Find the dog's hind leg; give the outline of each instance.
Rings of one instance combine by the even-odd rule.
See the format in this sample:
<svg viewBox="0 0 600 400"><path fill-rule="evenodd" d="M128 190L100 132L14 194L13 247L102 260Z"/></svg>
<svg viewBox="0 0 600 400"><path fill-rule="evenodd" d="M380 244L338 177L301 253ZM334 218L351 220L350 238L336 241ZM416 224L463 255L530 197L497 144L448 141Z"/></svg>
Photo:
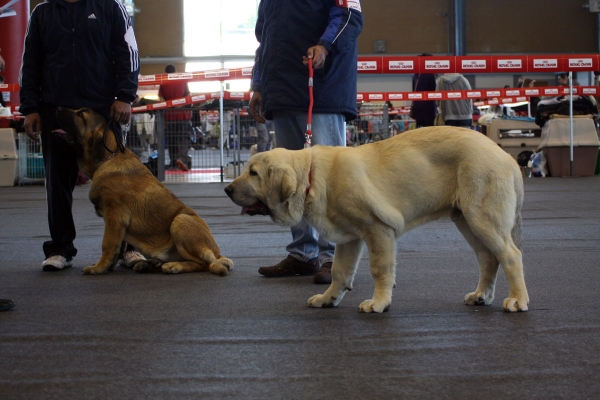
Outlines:
<svg viewBox="0 0 600 400"><path fill-rule="evenodd" d="M527 291L524 278L522 258L522 254L513 240L513 230L521 228L516 226L514 210L511 217L507 215L511 213L499 211L495 213L490 213L483 211L477 212L477 218L473 218L465 214L465 217L474 235L478 237L486 248L495 255L496 258L502 266L508 281L509 287L509 297L504 300L503 305L504 310L509 312L524 311L528 310L529 297Z"/></svg>
<svg viewBox="0 0 600 400"><path fill-rule="evenodd" d="M457 210L452 214L452 220L460 231L476 254L480 270L479 282L475 291L466 295L464 299L465 304L470 305L487 305L491 304L494 298L495 285L499 263L496 257L483 243L477 236L475 236L461 212Z"/></svg>
<svg viewBox="0 0 600 400"><path fill-rule="evenodd" d="M347 243L337 244L335 250L331 273L332 273L332 282L329 288L322 294L312 296L307 302L308 306L317 308L324 307L333 307L338 305L347 291L352 289L353 281L364 246L364 242L360 239Z"/></svg>
<svg viewBox="0 0 600 400"><path fill-rule="evenodd" d="M168 273L175 273L208 271L221 276L227 275L229 270L233 268L233 261L219 254L219 248L206 223L199 216L182 214L176 217L171 226L171 233L173 241L180 256L184 260L165 263L162 268L163 272Z"/></svg>

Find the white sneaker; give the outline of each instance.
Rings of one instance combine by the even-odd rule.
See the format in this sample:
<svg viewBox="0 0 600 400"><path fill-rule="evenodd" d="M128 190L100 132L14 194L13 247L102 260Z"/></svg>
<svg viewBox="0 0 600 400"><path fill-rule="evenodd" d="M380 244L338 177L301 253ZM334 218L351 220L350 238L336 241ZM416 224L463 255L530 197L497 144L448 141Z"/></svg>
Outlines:
<svg viewBox="0 0 600 400"><path fill-rule="evenodd" d="M55 255L49 257L42 263L43 271L59 271L68 268L72 266L72 260L67 261L66 257L59 255Z"/></svg>
<svg viewBox="0 0 600 400"><path fill-rule="evenodd" d="M134 250L124 252L123 259L119 260L119 264L123 266L125 266L129 268L132 268L137 262L146 260L146 258L140 253Z"/></svg>

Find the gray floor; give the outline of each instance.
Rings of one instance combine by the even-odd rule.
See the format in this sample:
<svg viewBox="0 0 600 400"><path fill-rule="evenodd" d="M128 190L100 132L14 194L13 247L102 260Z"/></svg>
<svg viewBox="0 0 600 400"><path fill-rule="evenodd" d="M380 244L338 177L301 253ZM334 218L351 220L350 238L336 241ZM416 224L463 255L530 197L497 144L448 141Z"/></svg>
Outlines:
<svg viewBox="0 0 600 400"><path fill-rule="evenodd" d="M600 391L600 177L527 179L524 213L524 263L531 302L529 313L504 314L501 304L507 293L506 277L500 271L495 302L489 307L469 307L462 304L463 295L475 288L478 274L473 254L450 221L438 221L408 233L399 241L397 286L390 312L379 315L358 314L357 305L372 294L373 284L364 258L356 278L355 287L335 309L309 309L305 300L326 288L312 284L312 277L262 278L256 271L259 266L274 264L283 258L290 235L288 229L276 226L266 217L239 216L239 210L223 193L224 184L168 185L172 190L206 219L222 249L237 265L227 278L201 273L180 275L138 274L120 267L106 276L83 276L80 269L99 258L103 224L86 197L90 186L77 187L75 197L78 254L73 268L59 273L43 273L41 243L47 238L45 198L42 186L0 188L0 296L14 298L17 308L0 314L0 399L248 399L373 399L378 398L599 399Z"/></svg>

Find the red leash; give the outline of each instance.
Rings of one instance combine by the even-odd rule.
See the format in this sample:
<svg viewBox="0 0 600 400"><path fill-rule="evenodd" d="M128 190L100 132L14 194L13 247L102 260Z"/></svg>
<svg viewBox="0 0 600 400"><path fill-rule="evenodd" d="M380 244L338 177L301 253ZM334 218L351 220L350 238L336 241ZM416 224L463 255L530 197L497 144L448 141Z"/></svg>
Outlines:
<svg viewBox="0 0 600 400"><path fill-rule="evenodd" d="M312 123L312 111L314 102L313 89L313 75L314 77L313 68L313 60L309 58L308 62L309 74L309 80L308 84L309 88L309 104L307 124L307 128L305 136L306 140L304 148L308 148L311 147L312 131L311 127Z"/></svg>

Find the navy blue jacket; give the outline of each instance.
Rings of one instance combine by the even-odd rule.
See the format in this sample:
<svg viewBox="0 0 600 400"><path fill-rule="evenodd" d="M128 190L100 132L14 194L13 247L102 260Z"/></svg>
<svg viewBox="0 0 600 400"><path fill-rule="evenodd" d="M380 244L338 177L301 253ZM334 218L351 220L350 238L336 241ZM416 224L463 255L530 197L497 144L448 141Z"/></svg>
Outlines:
<svg viewBox="0 0 600 400"><path fill-rule="evenodd" d="M259 7L255 33L260 46L257 50L253 78L252 89L261 93L266 119L272 119L273 110L308 111L309 104L308 83L308 68L301 62L310 47L321 44L329 51L324 67L314 71L314 100L313 113L333 113L344 114L347 121L357 117L356 101L357 83L357 38L362 30L363 18L358 0L348 1L349 7L339 7L340 0L261 0Z"/></svg>
<svg viewBox="0 0 600 400"><path fill-rule="evenodd" d="M20 80L20 112L25 115L38 112L45 106L61 106L75 109L87 107L106 114L115 99L130 103L136 98L139 70L139 58L131 21L123 5L118 0L81 0L75 3L75 9L73 22L66 3L61 0L47 0L36 7L32 13L26 34Z"/></svg>

